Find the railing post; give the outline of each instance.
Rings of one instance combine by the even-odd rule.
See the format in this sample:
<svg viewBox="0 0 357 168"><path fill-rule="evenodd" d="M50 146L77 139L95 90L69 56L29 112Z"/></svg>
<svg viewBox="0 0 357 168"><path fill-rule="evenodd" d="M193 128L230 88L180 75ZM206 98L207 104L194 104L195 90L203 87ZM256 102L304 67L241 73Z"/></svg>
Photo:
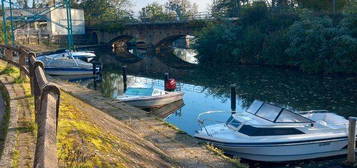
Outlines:
<svg viewBox="0 0 357 168"><path fill-rule="evenodd" d="M128 67L124 66L122 68L123 84L124 86L123 85L124 89L124 94L126 92L127 88L127 69L126 68Z"/></svg>
<svg viewBox="0 0 357 168"><path fill-rule="evenodd" d="M41 90L41 85L40 87L37 81L38 76L36 74L36 72L35 72L38 67L41 67L43 70L44 66L43 63L39 61L37 61L33 63L33 67L32 68L33 72L32 76L34 93L34 99L35 109L36 115L35 113L36 118L36 122L38 122L38 118L37 116L39 112L40 108L40 98L42 93Z"/></svg>
<svg viewBox="0 0 357 168"><path fill-rule="evenodd" d="M12 54L13 54L11 50L7 48L5 48L4 51L4 55L7 61L8 60L12 60Z"/></svg>
<svg viewBox="0 0 357 168"><path fill-rule="evenodd" d="M356 122L357 118L355 117L349 117L349 121L348 144L348 151L347 162L350 163L354 163L355 161L355 156L356 140Z"/></svg>
<svg viewBox="0 0 357 168"><path fill-rule="evenodd" d="M33 53L29 53L31 54L28 54L28 62L29 66L28 64L29 72L30 83L31 89L31 94L34 95L34 84L35 86L34 81L34 65L33 65L35 61L35 57Z"/></svg>
<svg viewBox="0 0 357 168"><path fill-rule="evenodd" d="M19 54L19 64L21 67L25 67L25 65L26 53L23 51L22 50ZM23 68L20 68L20 77L21 79L25 79L26 75L24 71L23 72Z"/></svg>
<svg viewBox="0 0 357 168"><path fill-rule="evenodd" d="M57 140L57 131L59 110L60 98L60 91L55 85L49 84L44 86L42 92L40 102L40 111L38 117L42 119L38 121L38 131L37 142L36 146L34 164L34 168L58 168L57 148L57 144L56 146Z"/></svg>

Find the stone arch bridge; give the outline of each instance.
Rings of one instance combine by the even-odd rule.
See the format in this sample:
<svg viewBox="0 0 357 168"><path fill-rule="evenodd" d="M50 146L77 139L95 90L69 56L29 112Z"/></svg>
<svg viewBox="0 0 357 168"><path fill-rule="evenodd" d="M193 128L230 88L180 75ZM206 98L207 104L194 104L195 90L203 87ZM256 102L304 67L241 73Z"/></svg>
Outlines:
<svg viewBox="0 0 357 168"><path fill-rule="evenodd" d="M90 28L87 32L89 34L100 44L106 44L111 45L115 44L120 46L125 44L132 39L135 39L138 44L145 44L146 48L156 49L163 45L168 45L177 39L178 39L187 35L193 35L197 31L201 29L206 26L207 21L189 21L185 22L174 22L152 23L138 23L126 24L123 29L119 30L116 32L107 32L98 30L94 28Z"/></svg>

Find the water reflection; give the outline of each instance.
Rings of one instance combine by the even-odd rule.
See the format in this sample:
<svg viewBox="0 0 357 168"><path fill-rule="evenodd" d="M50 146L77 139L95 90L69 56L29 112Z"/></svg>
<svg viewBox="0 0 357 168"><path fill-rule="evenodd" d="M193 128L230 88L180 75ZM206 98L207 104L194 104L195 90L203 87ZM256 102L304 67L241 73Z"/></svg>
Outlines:
<svg viewBox="0 0 357 168"><path fill-rule="evenodd" d="M177 126L188 133L193 134L199 127L196 121L197 115L202 112L213 110L220 110L229 111L230 107L229 90L230 83L237 83L237 92L239 95L237 102L238 111L243 110L255 99L275 103L298 110L325 109L339 114L345 116L357 115L355 108L357 104L357 88L355 84L357 82L357 78L353 77L321 77L302 74L299 72L279 69L251 67L242 67L233 72L221 71L207 71L193 70L185 72L177 71L170 71L171 75L179 80L178 89L185 93L184 98L185 106L182 107L180 116L174 115L168 116L167 121ZM161 73L155 75L149 70L143 73L141 68L131 68L128 64L129 73L130 73L128 86L134 86L153 87L163 89L163 82ZM103 80L101 88L104 95L114 97L122 92L122 78L119 70L112 69L120 73L104 73Z"/></svg>
<svg viewBox="0 0 357 168"><path fill-rule="evenodd" d="M198 59L196 58L197 54L198 54L196 50L192 49L175 48L174 47L173 53L175 56L186 62L193 64L198 64Z"/></svg>
<svg viewBox="0 0 357 168"><path fill-rule="evenodd" d="M162 90L164 85L163 78L163 73L169 72L171 76L178 80L178 90L184 91L184 102L179 102L151 111L156 115L163 117L170 123L191 135L200 128L196 120L197 117L200 113L213 110L230 111L229 89L231 84L237 84L237 111L245 110L255 99L279 104L284 107L301 110L325 109L337 113L346 117L351 116L357 116L356 108L357 104L357 77L340 76L328 77L313 75L308 75L297 71L267 67L249 66L241 66L233 70L229 69L220 69L212 68L211 70L189 69L184 70L175 68L176 62L169 62L169 64L156 57L145 57L139 60L134 63L119 61L113 57L111 51L101 50L98 54L105 68L102 79L102 82L98 84L98 89L106 96L114 98L123 93L123 85L121 73L121 66L126 65L128 69L128 86L154 87ZM218 120L226 120L230 113L226 115L221 115L214 117ZM83 83L92 89L94 85L91 82ZM312 167L317 166L313 162ZM261 168L266 166L257 165Z"/></svg>

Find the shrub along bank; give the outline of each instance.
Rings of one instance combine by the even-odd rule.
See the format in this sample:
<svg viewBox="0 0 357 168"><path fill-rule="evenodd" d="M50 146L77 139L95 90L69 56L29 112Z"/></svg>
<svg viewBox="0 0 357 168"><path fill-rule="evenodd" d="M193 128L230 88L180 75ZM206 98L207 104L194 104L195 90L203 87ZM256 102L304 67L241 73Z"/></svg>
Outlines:
<svg viewBox="0 0 357 168"><path fill-rule="evenodd" d="M216 24L212 24L208 26L197 35L198 38L194 47L199 51L198 58L202 67L223 66L233 66L238 64L251 65L263 65L293 67L309 73L352 73L357 74L357 23L356 10L346 9L346 12L334 15L322 14L317 14L306 9L299 9L289 8L274 10L266 5L264 2L258 2L243 7L238 21L232 21Z"/></svg>

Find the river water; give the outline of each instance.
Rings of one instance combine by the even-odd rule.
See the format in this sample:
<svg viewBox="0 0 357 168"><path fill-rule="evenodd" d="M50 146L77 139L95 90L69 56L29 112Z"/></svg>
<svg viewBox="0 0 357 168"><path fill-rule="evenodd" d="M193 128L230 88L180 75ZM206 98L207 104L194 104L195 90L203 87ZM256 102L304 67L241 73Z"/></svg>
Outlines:
<svg viewBox="0 0 357 168"><path fill-rule="evenodd" d="M237 84L237 111L245 110L254 100L259 100L276 103L284 107L297 110L311 110L322 109L331 111L346 117L351 116L357 116L357 77L345 76L333 76L309 75L298 71L268 67L250 66L243 66L237 67L234 71L230 69L222 69L200 70L189 64L184 64L176 58L174 60L172 54L163 54L156 56L149 56L137 59L124 54L115 54L109 49L98 49L96 52L104 66L104 70L101 82L96 83L96 89L100 90L105 96L114 98L123 92L123 85L121 73L121 67L125 65L128 69L129 74L128 81L128 86L141 86L159 88L163 89L163 74L168 71L172 77L178 80L178 90L185 92L183 101L170 106L166 110L161 116L168 122L174 125L188 134L193 135L200 127L196 119L200 113L210 111L226 111L226 114L222 113L213 117L217 120L225 121L229 115L230 109L230 84ZM82 84L94 89L93 79L85 81L81 80ZM311 166L316 168L316 163ZM318 165L322 163L318 161Z"/></svg>

